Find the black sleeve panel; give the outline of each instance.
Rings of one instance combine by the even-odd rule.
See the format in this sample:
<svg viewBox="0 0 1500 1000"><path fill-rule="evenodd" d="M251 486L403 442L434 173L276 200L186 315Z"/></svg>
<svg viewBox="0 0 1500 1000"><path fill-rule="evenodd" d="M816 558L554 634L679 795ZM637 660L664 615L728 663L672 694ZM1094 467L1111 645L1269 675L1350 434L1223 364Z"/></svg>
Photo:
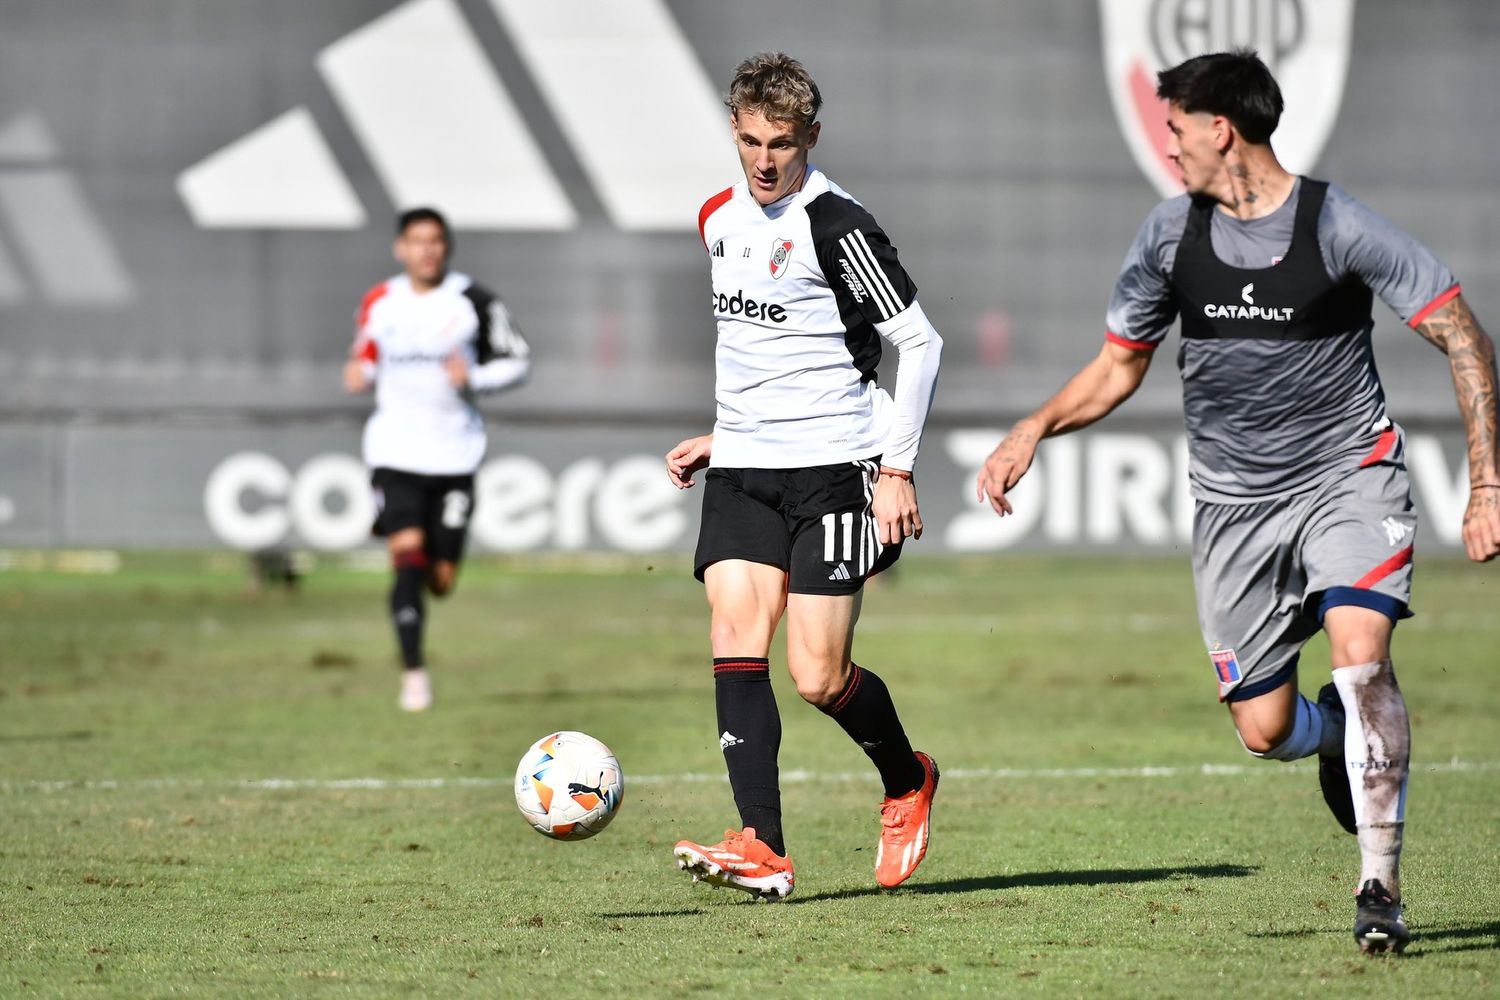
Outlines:
<svg viewBox="0 0 1500 1000"><path fill-rule="evenodd" d="M907 308L915 299L917 291L915 284L900 263L896 249L871 215L861 205L829 191L810 202L807 209L814 245L825 276L839 301L841 313L856 312L871 324L887 321Z"/></svg>
<svg viewBox="0 0 1500 1000"><path fill-rule="evenodd" d="M851 200L829 191L808 202L807 211L815 251L821 268L835 298L846 333L846 344L863 381L873 381L882 351L881 338L873 325L892 318L910 305L916 297L916 286L898 260L897 252L871 215Z"/></svg>
<svg viewBox="0 0 1500 1000"><path fill-rule="evenodd" d="M485 364L497 356L492 340L492 307L496 300L495 294L478 283L473 282L461 293L470 301L478 321L475 337L476 364L481 365Z"/></svg>

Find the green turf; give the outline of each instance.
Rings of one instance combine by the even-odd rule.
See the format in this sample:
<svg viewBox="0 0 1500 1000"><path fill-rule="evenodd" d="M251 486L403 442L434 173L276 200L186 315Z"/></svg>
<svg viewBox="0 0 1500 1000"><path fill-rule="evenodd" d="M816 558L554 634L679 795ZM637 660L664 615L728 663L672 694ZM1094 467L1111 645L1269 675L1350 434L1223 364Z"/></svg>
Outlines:
<svg viewBox="0 0 1500 1000"><path fill-rule="evenodd" d="M0 577L0 996L560 995L871 996L966 992L1058 996L1479 996L1500 992L1500 685L1500 579L1495 568L1425 560L1416 585L1420 616L1399 629L1396 655L1412 710L1418 772L1411 784L1405 890L1416 941L1401 961L1362 959L1350 936L1356 849L1324 811L1312 766L1256 763L1240 750L1221 708L1196 629L1184 560L911 559L869 594L856 656L888 680L912 736L945 767L931 855L905 889L877 893L871 875L879 790L860 751L777 676L785 726L783 770L810 772L786 787L787 826L799 887L787 905L750 904L691 884L671 867L670 845L681 836L713 839L734 817L726 784L664 777L720 774L702 595L679 559L618 558L601 567L478 561L430 621L438 707L421 717L399 714L382 574L318 567L295 594L256 591L234 557L130 556L116 575L82 576L14 562ZM610 829L588 843L553 843L530 831L512 805L508 779L525 745L556 727L588 730L613 746L627 773L626 803ZM1305 689L1316 690L1327 649L1315 642L1306 653ZM1107 773L1146 764L1195 771L1155 777ZM382 787L338 788L326 781L383 778ZM247 783L270 778L306 781L276 788ZM1201 774L1201 764L1233 765L1230 774Z"/></svg>

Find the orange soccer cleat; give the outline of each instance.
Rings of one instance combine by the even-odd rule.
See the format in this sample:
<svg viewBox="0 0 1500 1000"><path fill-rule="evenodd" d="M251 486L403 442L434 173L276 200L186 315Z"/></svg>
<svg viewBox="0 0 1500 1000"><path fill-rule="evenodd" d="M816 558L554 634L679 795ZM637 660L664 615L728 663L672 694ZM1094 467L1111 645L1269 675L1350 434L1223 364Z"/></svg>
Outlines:
<svg viewBox="0 0 1500 1000"><path fill-rule="evenodd" d="M896 887L910 877L924 858L929 841L931 808L940 774L935 761L926 753L916 751L916 756L923 767L925 775L923 783L918 789L897 798L885 798L881 807L882 832L877 851L875 867L877 882L886 888Z"/></svg>
<svg viewBox="0 0 1500 1000"><path fill-rule="evenodd" d="M796 885L791 858L776 855L768 845L756 837L754 828L747 827L741 832L726 830L726 840L708 848L684 839L673 848L678 867L691 873L695 883L701 881L713 886L729 886L771 901L783 899L790 895Z"/></svg>

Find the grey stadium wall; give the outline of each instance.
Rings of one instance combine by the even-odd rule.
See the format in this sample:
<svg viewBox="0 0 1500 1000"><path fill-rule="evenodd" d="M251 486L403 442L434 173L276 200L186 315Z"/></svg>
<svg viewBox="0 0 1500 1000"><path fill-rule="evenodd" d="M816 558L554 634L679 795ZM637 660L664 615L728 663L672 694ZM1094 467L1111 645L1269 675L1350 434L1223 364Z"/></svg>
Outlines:
<svg viewBox="0 0 1500 1000"><path fill-rule="evenodd" d="M1078 437L1049 443L1019 498L1024 515L1001 522L971 500L973 471L1010 421L1035 405L1099 348L1108 291L1135 229L1166 188L1140 83L1157 67L1199 51L1252 43L1274 63L1290 108L1275 142L1292 167L1334 180L1427 243L1457 272L1480 319L1500 329L1500 127L1500 6L1484 0L1419 5L1388 0L1132 0L734 3L727 0L583 0L563 6L512 0L390 0L309 4L288 0L121 0L105 5L9 0L0 11L0 546L354 546L366 543L357 437L369 401L342 396L337 375L362 291L391 272L390 221L397 208L429 200L455 217L458 267L498 289L534 345L535 375L526 387L486 402L492 433L473 536L480 551L690 549L698 495L668 489L658 458L675 441L712 423L713 336L696 205L737 178L718 90L744 54L780 47L804 60L825 93L824 134L814 160L871 209L894 239L948 348L918 475L930 550L1187 551L1175 337L1122 414ZM1407 427L1422 545L1455 551L1463 500L1463 441L1444 359L1377 303L1376 349L1395 417Z"/></svg>

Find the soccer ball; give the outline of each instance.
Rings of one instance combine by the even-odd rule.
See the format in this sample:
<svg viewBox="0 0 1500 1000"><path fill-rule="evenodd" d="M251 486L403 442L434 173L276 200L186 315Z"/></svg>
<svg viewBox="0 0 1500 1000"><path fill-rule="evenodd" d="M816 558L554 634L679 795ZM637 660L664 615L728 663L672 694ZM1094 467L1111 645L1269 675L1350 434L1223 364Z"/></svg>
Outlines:
<svg viewBox="0 0 1500 1000"><path fill-rule="evenodd" d="M526 819L538 832L558 840L580 840L594 836L608 825L622 802L624 787L623 774L617 759L605 744L581 732L563 731L550 734L532 745L522 757L516 773L515 794L517 805Z"/></svg>

